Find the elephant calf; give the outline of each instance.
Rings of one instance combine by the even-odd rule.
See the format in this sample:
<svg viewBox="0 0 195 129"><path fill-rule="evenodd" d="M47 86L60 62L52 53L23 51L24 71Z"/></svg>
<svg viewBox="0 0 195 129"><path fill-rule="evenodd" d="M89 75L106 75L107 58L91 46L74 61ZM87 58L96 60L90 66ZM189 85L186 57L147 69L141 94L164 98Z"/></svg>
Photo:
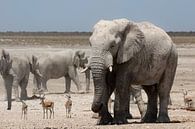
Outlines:
<svg viewBox="0 0 195 129"><path fill-rule="evenodd" d="M20 101L19 96L18 86L20 86L21 90L20 96L22 100L28 99L27 98L27 90L26 90L28 82L30 72L32 69L32 65L30 60L26 57L11 57L9 53L7 51L3 50L2 49L2 53L0 61L0 72L4 81L4 84L5 86L8 103L8 108L6 109L10 110L11 108L12 89L13 86L16 101Z"/></svg>
<svg viewBox="0 0 195 129"><path fill-rule="evenodd" d="M47 81L50 79L57 79L63 77L65 78L66 82L66 88L65 93L69 93L70 91L71 79L75 83L77 87L78 93L84 93L82 89L82 87L80 83L79 78L77 71L77 68L80 67L81 61L82 63L85 58L85 52L84 52L80 50L65 50L67 51L62 51L58 52L50 53L46 56L40 58L36 60L34 60L34 64L37 64L37 72L38 70L42 77L41 78L35 74L34 78L35 82L35 88L40 90L40 89L44 91L48 91L47 86ZM86 80L89 80L89 76L88 79Z"/></svg>

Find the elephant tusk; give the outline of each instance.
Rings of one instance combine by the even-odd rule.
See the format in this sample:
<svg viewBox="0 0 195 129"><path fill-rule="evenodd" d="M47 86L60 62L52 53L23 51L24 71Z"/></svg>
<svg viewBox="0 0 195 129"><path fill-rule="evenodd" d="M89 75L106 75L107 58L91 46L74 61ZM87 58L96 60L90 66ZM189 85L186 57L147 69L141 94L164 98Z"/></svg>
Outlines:
<svg viewBox="0 0 195 129"><path fill-rule="evenodd" d="M112 70L112 66L109 66L109 71L112 72L113 68Z"/></svg>
<svg viewBox="0 0 195 129"><path fill-rule="evenodd" d="M85 67L85 69L81 70L80 73L84 73L89 67Z"/></svg>

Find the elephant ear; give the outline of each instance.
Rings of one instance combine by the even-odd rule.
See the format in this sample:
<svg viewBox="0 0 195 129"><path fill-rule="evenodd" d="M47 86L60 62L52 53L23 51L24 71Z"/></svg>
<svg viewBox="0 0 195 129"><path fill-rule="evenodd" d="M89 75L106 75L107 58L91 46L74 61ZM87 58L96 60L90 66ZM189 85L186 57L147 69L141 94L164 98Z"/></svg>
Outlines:
<svg viewBox="0 0 195 129"><path fill-rule="evenodd" d="M11 61L10 56L8 52L3 49L2 52L1 60L2 66L2 71L1 69L2 74L5 74L9 72L9 71L12 67L12 59Z"/></svg>
<svg viewBox="0 0 195 129"><path fill-rule="evenodd" d="M117 59L117 63L120 64L126 62L136 55L144 46L145 38L143 33L135 23L129 22L129 24L128 24L123 32L122 37L122 41L119 47L118 52Z"/></svg>
<svg viewBox="0 0 195 129"><path fill-rule="evenodd" d="M4 59L8 61L9 59L10 61L10 56L8 52L6 50L2 49L2 54L1 59Z"/></svg>
<svg viewBox="0 0 195 129"><path fill-rule="evenodd" d="M80 65L80 60L79 51L76 51L73 57L73 64L75 67L79 67Z"/></svg>

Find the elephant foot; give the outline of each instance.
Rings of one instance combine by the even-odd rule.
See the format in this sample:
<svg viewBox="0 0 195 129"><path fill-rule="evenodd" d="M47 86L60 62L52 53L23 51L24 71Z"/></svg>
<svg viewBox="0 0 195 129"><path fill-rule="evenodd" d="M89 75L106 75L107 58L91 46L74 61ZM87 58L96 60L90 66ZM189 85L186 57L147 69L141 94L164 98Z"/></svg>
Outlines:
<svg viewBox="0 0 195 129"><path fill-rule="evenodd" d="M127 115L124 113L115 113L114 122L114 123L118 125L123 124L127 124L128 123L127 119Z"/></svg>
<svg viewBox="0 0 195 129"><path fill-rule="evenodd" d="M100 118L98 122L97 121L97 125L109 125L113 124L113 119L111 115L109 114L111 113L106 113L106 115L100 116Z"/></svg>
<svg viewBox="0 0 195 129"><path fill-rule="evenodd" d="M7 110L11 110L10 106L9 108L8 106Z"/></svg>
<svg viewBox="0 0 195 129"><path fill-rule="evenodd" d="M155 114L153 113L146 113L144 117L142 118L141 122L144 123L155 123L157 119L157 116L155 112Z"/></svg>
<svg viewBox="0 0 195 129"><path fill-rule="evenodd" d="M27 94L21 94L21 100L27 100L28 98Z"/></svg>
<svg viewBox="0 0 195 129"><path fill-rule="evenodd" d="M159 114L158 118L156 122L161 123L170 123L170 119L168 115L169 114Z"/></svg>
<svg viewBox="0 0 195 129"><path fill-rule="evenodd" d="M139 113L141 114L141 119L145 116L146 112L147 111L143 111Z"/></svg>
<svg viewBox="0 0 195 129"><path fill-rule="evenodd" d="M133 119L133 117L131 113L127 113L129 114L126 114L126 119Z"/></svg>

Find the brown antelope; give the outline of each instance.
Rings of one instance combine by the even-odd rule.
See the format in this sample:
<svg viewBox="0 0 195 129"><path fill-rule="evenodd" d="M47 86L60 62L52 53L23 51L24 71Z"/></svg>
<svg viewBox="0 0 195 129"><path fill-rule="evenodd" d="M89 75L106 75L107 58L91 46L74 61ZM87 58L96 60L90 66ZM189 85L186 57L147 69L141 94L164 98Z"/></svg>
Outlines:
<svg viewBox="0 0 195 129"><path fill-rule="evenodd" d="M72 103L71 96L70 95L66 95L67 99L67 101L65 103L66 112L66 116L67 118L71 118L71 113Z"/></svg>
<svg viewBox="0 0 195 129"><path fill-rule="evenodd" d="M22 104L22 110L21 119L24 119L22 118L27 119L27 114L28 106L25 102L21 100Z"/></svg>
<svg viewBox="0 0 195 129"><path fill-rule="evenodd" d="M40 105L41 104L42 104L43 110L43 119L45 119L45 113L47 116L47 120L48 118L48 109L50 112L50 120L51 118L52 113L53 115L53 119L54 117L54 102L50 101L51 100L47 100L46 101L45 96L44 94L43 97L40 97L41 101Z"/></svg>
<svg viewBox="0 0 195 129"><path fill-rule="evenodd" d="M185 106L190 107L191 103L192 103L192 97L186 95L188 94L187 90L183 89L183 94L184 102Z"/></svg>

